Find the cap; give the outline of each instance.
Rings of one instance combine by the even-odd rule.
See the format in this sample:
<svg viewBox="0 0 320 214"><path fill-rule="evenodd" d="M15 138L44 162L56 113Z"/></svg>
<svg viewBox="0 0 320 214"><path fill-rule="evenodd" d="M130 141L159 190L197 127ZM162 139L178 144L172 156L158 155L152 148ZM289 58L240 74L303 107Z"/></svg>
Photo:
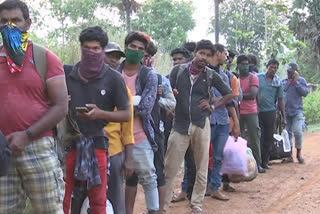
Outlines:
<svg viewBox="0 0 320 214"><path fill-rule="evenodd" d="M298 71L298 65L295 63L293 62L288 64L287 71Z"/></svg>
<svg viewBox="0 0 320 214"><path fill-rule="evenodd" d="M106 54L107 53L114 52L119 52L123 58L124 56L125 58L125 54L121 49L119 45L120 44L118 44L114 42L109 42L107 46L106 46L104 50Z"/></svg>
<svg viewBox="0 0 320 214"><path fill-rule="evenodd" d="M2 133L0 130L0 132L0 168L0 176L4 176L7 174L9 167L11 164L11 160L12 154L11 150L8 145L10 145L9 144L6 138Z"/></svg>

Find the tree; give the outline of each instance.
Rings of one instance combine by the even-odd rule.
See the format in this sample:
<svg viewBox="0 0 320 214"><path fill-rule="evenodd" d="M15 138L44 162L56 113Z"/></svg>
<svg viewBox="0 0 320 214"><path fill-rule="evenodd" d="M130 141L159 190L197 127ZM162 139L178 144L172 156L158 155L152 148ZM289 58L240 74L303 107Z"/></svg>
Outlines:
<svg viewBox="0 0 320 214"><path fill-rule="evenodd" d="M143 31L149 34L154 40L158 42L160 46L163 50L168 51L174 48L179 46L186 41L188 31L192 30L195 26L195 22L192 17L193 8L190 2L182 1L173 2L172 0L148 0L145 4L137 13L137 19L132 21L133 27L137 30Z"/></svg>
<svg viewBox="0 0 320 214"><path fill-rule="evenodd" d="M307 0L309 1L301 0L295 0L293 6L292 10L293 12L289 23L289 27L294 33L296 37L300 40L305 41L307 47L298 53L298 60L300 63L300 70L304 72L309 81L318 82L319 84L320 74L320 0Z"/></svg>
<svg viewBox="0 0 320 214"><path fill-rule="evenodd" d="M257 55L261 51L263 47L263 43L265 32L264 25L263 8L253 0L235 0L233 1L226 1L220 9L220 26L221 34L226 38L227 44L231 49L235 50L240 53L250 52ZM216 37L217 40L217 32L219 28L217 20L217 16L216 14L212 22L213 28L210 30L215 29Z"/></svg>

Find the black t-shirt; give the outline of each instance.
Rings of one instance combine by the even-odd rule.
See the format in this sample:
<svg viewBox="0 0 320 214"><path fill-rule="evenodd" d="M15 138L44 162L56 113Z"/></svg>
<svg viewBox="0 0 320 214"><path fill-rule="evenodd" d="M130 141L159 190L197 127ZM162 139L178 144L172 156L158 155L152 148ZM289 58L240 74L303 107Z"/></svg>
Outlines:
<svg viewBox="0 0 320 214"><path fill-rule="evenodd" d="M119 110L125 110L130 106L130 102L128 96L126 84L121 74L111 68L107 65L104 65L103 71L94 79L86 83L81 80L78 73L79 63L74 66L74 67L70 74L67 77L67 81L68 93L71 97L71 101L69 103L69 111L72 117L77 123L82 134L86 137L94 137L96 147L106 149L108 148L108 140L104 131L104 128L108 122L103 120L96 120L92 121L84 119L77 115L75 108L78 107L85 107L86 104L94 104L104 111L114 111L115 106Z"/></svg>

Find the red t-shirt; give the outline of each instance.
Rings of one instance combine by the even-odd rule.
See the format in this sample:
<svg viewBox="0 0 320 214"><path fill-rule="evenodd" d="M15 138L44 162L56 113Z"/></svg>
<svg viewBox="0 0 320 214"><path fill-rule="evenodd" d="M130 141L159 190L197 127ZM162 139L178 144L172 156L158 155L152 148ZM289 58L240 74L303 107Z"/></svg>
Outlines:
<svg viewBox="0 0 320 214"><path fill-rule="evenodd" d="M17 131L21 131L25 130L42 117L49 109L48 98L43 80L35 67L33 60L33 52L32 43L30 43L27 50L26 55L24 59L22 72L14 73L12 74L9 70L6 59L5 57L0 57L0 98L1 102L0 119L0 130L6 135ZM64 72L62 64L59 58L48 49L46 53L47 57L47 80L59 76L64 75ZM40 135L39 138L46 136L53 136L53 131L51 130ZM2 48L0 52L4 52Z"/></svg>
<svg viewBox="0 0 320 214"><path fill-rule="evenodd" d="M244 77L240 77L240 86L242 90L243 93L249 93L251 89L251 86L253 86L259 87L259 81L258 77L254 74L250 74L249 76L242 78ZM240 104L240 114L254 114L258 113L258 111L256 99L252 100L245 100L243 99ZM250 75L253 75L251 85L250 87Z"/></svg>

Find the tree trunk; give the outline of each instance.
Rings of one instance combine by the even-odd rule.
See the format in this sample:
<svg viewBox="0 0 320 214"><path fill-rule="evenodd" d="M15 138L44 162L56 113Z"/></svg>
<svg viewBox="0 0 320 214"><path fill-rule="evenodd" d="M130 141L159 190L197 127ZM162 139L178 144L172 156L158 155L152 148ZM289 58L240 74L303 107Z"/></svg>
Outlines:
<svg viewBox="0 0 320 214"><path fill-rule="evenodd" d="M131 0L123 0L123 3L125 8L126 24L126 28L127 32L130 32L131 30L131 7L132 9L131 4L132 4Z"/></svg>
<svg viewBox="0 0 320 214"><path fill-rule="evenodd" d="M218 45L219 41L219 36L220 26L219 11L219 6L220 0L214 0L215 4L215 43L217 43Z"/></svg>

